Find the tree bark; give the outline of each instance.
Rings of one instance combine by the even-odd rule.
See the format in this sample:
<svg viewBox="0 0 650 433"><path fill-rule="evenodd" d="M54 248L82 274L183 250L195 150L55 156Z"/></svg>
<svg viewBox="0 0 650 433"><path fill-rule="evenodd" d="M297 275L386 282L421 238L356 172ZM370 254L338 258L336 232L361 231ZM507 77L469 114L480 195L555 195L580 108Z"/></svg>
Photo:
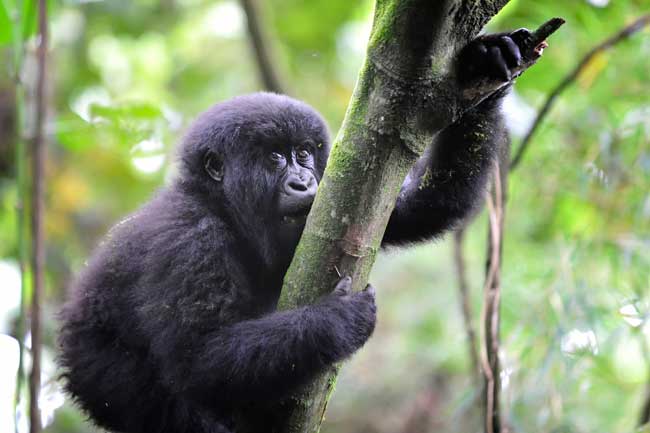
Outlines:
<svg viewBox="0 0 650 433"><path fill-rule="evenodd" d="M326 170L292 263L285 277L279 308L286 309L312 303L332 290L341 273L352 276L355 291L365 287L390 215L402 184L408 172L438 131L451 124L466 111L506 84L501 82L472 83L472 87L460 88L453 69L453 60L460 49L476 35L487 21L506 4L508 0L376 0L374 20L365 60L342 126L335 140ZM272 432L302 433L319 431L329 397L334 387L337 368L333 367L288 400L277 414L278 421L267 429ZM543 34L535 34L543 39L554 30L542 29ZM533 59L522 64L521 71L532 65Z"/></svg>

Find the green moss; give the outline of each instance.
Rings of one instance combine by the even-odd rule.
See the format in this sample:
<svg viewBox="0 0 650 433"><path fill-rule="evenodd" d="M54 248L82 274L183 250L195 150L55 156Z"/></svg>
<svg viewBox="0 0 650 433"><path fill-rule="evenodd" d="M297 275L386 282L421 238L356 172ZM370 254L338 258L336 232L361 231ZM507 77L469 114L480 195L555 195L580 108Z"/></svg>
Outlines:
<svg viewBox="0 0 650 433"><path fill-rule="evenodd" d="M328 391L326 397L326 401L328 401L335 390L338 378L338 374L332 374L328 379L327 385L328 389Z"/></svg>
<svg viewBox="0 0 650 433"><path fill-rule="evenodd" d="M392 36L392 32L391 21L394 20L398 2L393 0L391 1L376 1L375 14L372 31L369 43L369 47L375 48L387 42Z"/></svg>
<svg viewBox="0 0 650 433"><path fill-rule="evenodd" d="M431 167L427 167L425 171L420 180L420 185L419 183L418 189L422 190L430 187L433 186L433 174L430 168Z"/></svg>
<svg viewBox="0 0 650 433"><path fill-rule="evenodd" d="M356 165L356 159L357 157L353 149L349 149L345 144L339 143L335 147L328 161L327 173L330 177L335 178L340 177L353 170Z"/></svg>

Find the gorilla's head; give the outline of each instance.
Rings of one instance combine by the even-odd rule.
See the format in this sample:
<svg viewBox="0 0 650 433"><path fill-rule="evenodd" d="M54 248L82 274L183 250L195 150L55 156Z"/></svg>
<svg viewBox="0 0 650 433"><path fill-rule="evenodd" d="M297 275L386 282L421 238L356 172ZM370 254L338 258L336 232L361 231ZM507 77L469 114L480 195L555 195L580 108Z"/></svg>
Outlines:
<svg viewBox="0 0 650 433"><path fill-rule="evenodd" d="M181 171L180 182L186 191L225 217L233 224L238 233L260 251L268 265L290 260L312 203L326 164L330 146L329 134L324 120L314 109L304 103L288 97L271 93L257 93L238 97L215 105L199 116L190 128L181 146Z"/></svg>

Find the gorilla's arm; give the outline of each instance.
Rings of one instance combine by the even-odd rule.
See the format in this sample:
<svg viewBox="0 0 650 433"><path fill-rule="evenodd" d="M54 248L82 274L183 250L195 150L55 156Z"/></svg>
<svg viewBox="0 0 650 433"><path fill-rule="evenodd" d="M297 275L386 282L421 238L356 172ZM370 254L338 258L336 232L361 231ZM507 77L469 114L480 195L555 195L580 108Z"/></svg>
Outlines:
<svg viewBox="0 0 650 433"><path fill-rule="evenodd" d="M354 294L350 293L351 279L343 278L333 293L317 304L286 311L272 313L256 319L242 321L209 333L187 345L187 335L183 333L178 335L185 342L185 350L191 353L184 366L169 364L167 381L174 383L186 391L202 399L231 401L271 401L282 397L329 366L350 356L364 344L374 329L375 317L374 290L370 286L365 290ZM163 343L163 347L178 347L183 341L178 341L172 344Z"/></svg>
<svg viewBox="0 0 650 433"><path fill-rule="evenodd" d="M198 356L192 369L191 386L197 389L206 388L206 378L214 377L230 397L250 399L254 397L264 399L281 397L325 368L350 356L365 343L373 328L375 311L371 291L365 291L358 294L341 296L335 293L319 304L288 311L274 313L258 319L239 322L209 337L202 353Z"/></svg>
<svg viewBox="0 0 650 433"><path fill-rule="evenodd" d="M498 80L507 84L490 97L468 112L454 124L442 130L409 174L400 192L383 240L384 245L406 243L434 237L457 224L472 213L478 206L484 193L491 166L507 139L500 107L503 98L510 87L514 69L521 64L522 58L519 46L531 33L523 28L512 33L487 35L477 38L461 51L456 64L458 80L461 86L480 79Z"/></svg>
<svg viewBox="0 0 650 433"><path fill-rule="evenodd" d="M411 171L403 185L383 239L385 245L405 243L428 239L437 236L460 222L476 209L484 196L487 181L491 167L501 144L506 138L500 107L501 95L495 95L464 115L459 121L442 131Z"/></svg>

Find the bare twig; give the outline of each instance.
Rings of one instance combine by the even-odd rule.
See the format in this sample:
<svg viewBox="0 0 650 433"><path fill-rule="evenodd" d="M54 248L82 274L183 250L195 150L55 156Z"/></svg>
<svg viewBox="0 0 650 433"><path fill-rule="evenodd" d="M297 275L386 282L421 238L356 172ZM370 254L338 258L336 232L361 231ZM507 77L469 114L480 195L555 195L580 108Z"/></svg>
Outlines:
<svg viewBox="0 0 650 433"><path fill-rule="evenodd" d="M15 154L15 176L18 193L16 203L16 232L17 254L20 277L20 300L19 313L15 328L15 335L19 345L19 354L14 401L14 418L15 433L18 433L18 422L17 417L25 375L24 368L25 340L26 328L27 294L26 269L28 265L28 252L26 230L27 225L25 208L27 195L26 166L27 161L25 141L23 136L24 130L24 90L21 84L16 80L16 98L15 105L16 115Z"/></svg>
<svg viewBox="0 0 650 433"><path fill-rule="evenodd" d="M538 127L547 114L558 97L568 86L572 84L597 54L610 48L634 34L650 24L650 15L645 15L629 24L616 34L605 40L590 50L581 60L578 64L553 90L548 96L537 116L523 139L510 165L510 171L514 170L519 164L532 138Z"/></svg>
<svg viewBox="0 0 650 433"><path fill-rule="evenodd" d="M467 345L471 363L471 370L477 384L479 383L480 365L475 331L472 316L471 303L467 278L466 266L463 248L463 244L465 231L465 226L454 231L454 259L459 291L460 301L467 341Z"/></svg>
<svg viewBox="0 0 650 433"><path fill-rule="evenodd" d="M499 405L500 372L499 361L499 352L500 268L503 234L504 188L507 172L502 172L498 162L495 162L492 193L487 195L487 202L489 222L488 255L486 267L486 280L483 288L485 297L482 313L482 321L484 325L484 338L481 353L481 362L485 383L484 393L485 413L485 433L497 433L502 432Z"/></svg>
<svg viewBox="0 0 650 433"><path fill-rule="evenodd" d="M561 27L566 21L562 18L555 17L551 19L546 22L535 31L532 35L532 40L529 46L529 50L534 51L528 55L530 56L533 55L535 50L539 44L544 42L547 38Z"/></svg>
<svg viewBox="0 0 650 433"><path fill-rule="evenodd" d="M283 93L284 89L277 68L272 60L272 51L270 45L270 39L267 34L260 12L260 6L256 0L240 0L242 7L245 11L249 36L252 47L254 51L260 77L265 89L271 91L278 93Z"/></svg>
<svg viewBox="0 0 650 433"><path fill-rule="evenodd" d="M30 378L30 433L37 433L41 431L41 420L38 402L41 382L41 304L43 293L45 252L44 247L43 214L44 207L45 145L43 132L46 108L45 93L47 51L48 41L47 14L47 0L38 0L39 41L37 52L37 71L35 112L35 128L32 146L32 249L33 286L31 316L31 333L32 367Z"/></svg>

